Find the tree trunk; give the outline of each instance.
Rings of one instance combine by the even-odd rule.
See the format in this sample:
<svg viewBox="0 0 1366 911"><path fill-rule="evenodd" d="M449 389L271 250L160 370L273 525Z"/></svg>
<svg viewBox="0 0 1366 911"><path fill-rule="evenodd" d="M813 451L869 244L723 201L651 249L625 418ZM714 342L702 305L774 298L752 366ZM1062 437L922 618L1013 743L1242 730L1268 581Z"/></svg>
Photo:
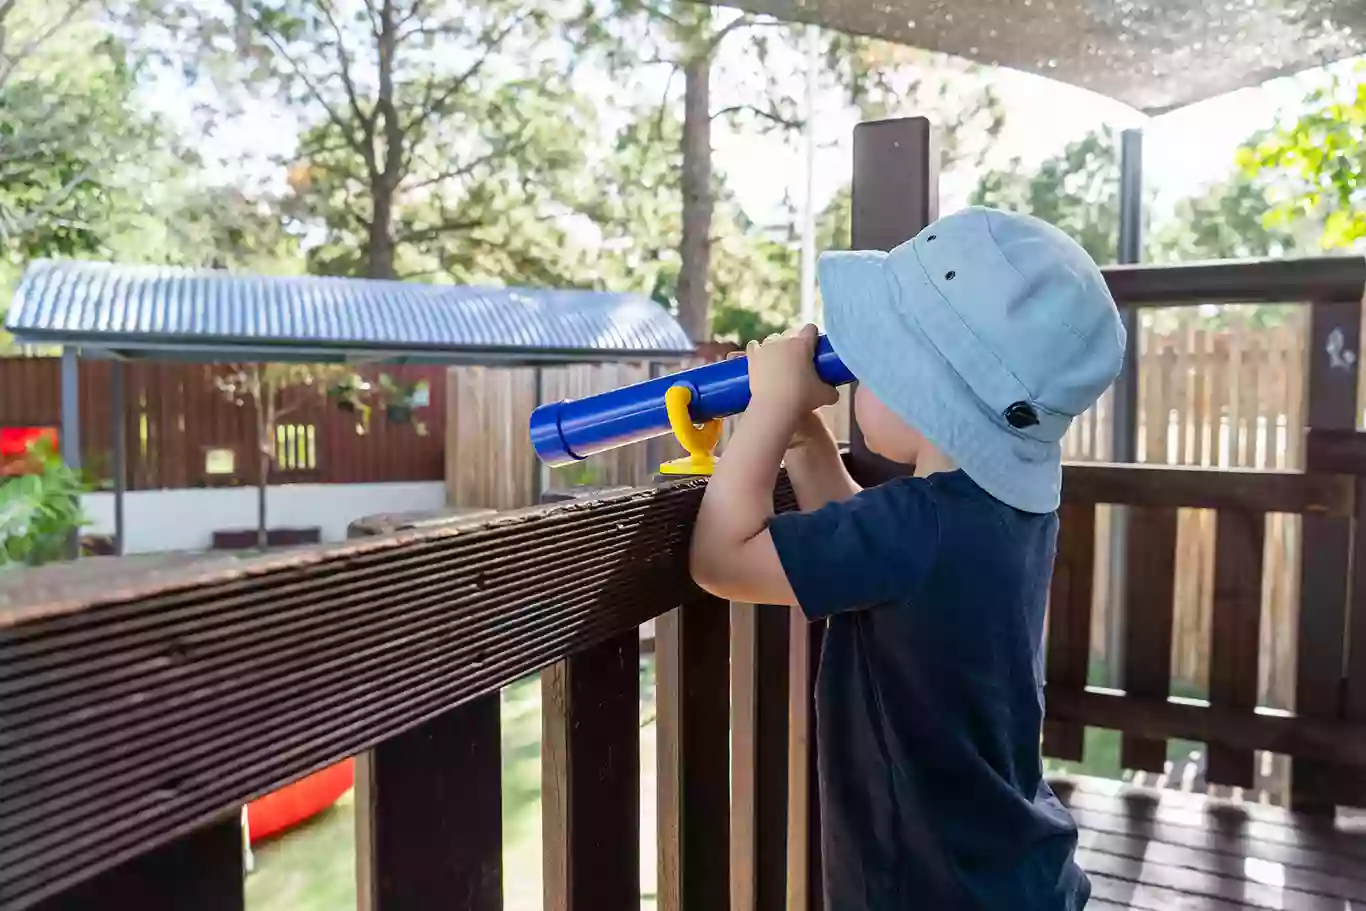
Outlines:
<svg viewBox="0 0 1366 911"><path fill-rule="evenodd" d="M392 279L396 276L395 267L395 253L392 235L393 203L393 194L382 173L372 184L373 211L367 246L367 256L366 277L374 279Z"/></svg>
<svg viewBox="0 0 1366 911"><path fill-rule="evenodd" d="M376 113L383 123L383 152L371 169L371 190L373 205L367 248L367 278L392 279L396 277L393 229L395 192L400 181L405 137L395 103L394 69L398 28L391 3L385 1L380 8L379 22L380 28L376 36L378 89Z"/></svg>
<svg viewBox="0 0 1366 911"><path fill-rule="evenodd" d="M685 87L682 144L682 217L681 266L677 288L680 324L694 342L710 341L710 304L708 283L711 247L710 236L713 213L713 201L711 191L711 169L710 54L699 54L684 64Z"/></svg>

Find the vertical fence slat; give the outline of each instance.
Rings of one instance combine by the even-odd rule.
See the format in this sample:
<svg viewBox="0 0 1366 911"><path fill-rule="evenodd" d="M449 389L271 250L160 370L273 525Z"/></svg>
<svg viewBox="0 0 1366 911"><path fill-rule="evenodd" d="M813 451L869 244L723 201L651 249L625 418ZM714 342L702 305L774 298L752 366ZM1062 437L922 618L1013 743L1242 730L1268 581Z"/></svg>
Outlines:
<svg viewBox="0 0 1366 911"><path fill-rule="evenodd" d="M682 606L658 618L656 628L660 883L659 906L662 911L702 908L723 911L729 907L729 788L717 786L728 781L730 760L729 649L729 604L695 590L688 593Z"/></svg>
<svg viewBox="0 0 1366 911"><path fill-rule="evenodd" d="M1298 714L1312 717L1337 718L1342 708L1342 684L1351 521L1307 514L1303 519L1295 710ZM1317 302L1312 305L1308 352L1306 426L1312 430L1355 429L1357 421L1356 402L1358 363L1356 352L1361 330L1360 302ZM1333 804L1313 795L1324 792L1323 784L1341 778L1344 787L1350 779L1328 764L1299 759L1292 764L1291 803L1300 810L1331 813ZM1352 799L1344 792L1344 803Z"/></svg>
<svg viewBox="0 0 1366 911"><path fill-rule="evenodd" d="M239 812L234 813L122 864L34 906L33 911L102 911L106 909L134 909L141 911L241 911L245 908L243 884L243 835Z"/></svg>
<svg viewBox="0 0 1366 911"><path fill-rule="evenodd" d="M788 783L787 882L787 911L820 911L823 907L820 812L816 741L816 721L813 688L818 669L825 627L825 623L810 623L801 611L792 611L789 635Z"/></svg>
<svg viewBox="0 0 1366 911"><path fill-rule="evenodd" d="M1214 599L1210 642L1211 654L1209 696L1211 706L1251 713L1257 703L1259 638L1263 584L1263 563L1265 519L1262 514L1225 509L1216 515L1215 537ZM1251 788L1254 783L1254 752L1210 744L1208 752L1207 778L1210 782Z"/></svg>
<svg viewBox="0 0 1366 911"><path fill-rule="evenodd" d="M640 819L639 632L635 629L555 664L541 674L543 715L542 795L545 911L587 911L638 906L640 897Z"/></svg>
<svg viewBox="0 0 1366 911"><path fill-rule="evenodd" d="M1354 522L1351 596L1347 672L1344 713L1347 718L1356 721L1366 721L1366 477L1357 476L1355 488L1355 518Z"/></svg>
<svg viewBox="0 0 1366 911"><path fill-rule="evenodd" d="M457 707L375 747L356 762L357 804L358 902L361 911L442 911L454 907L467 911L500 911L502 904L502 842L500 698L496 692Z"/></svg>
<svg viewBox="0 0 1366 911"><path fill-rule="evenodd" d="M1169 696L1170 684L1177 513L1176 508L1132 507L1129 511L1125 584L1127 610L1124 615L1125 639L1123 687L1127 694L1165 699ZM1123 736L1120 762L1124 768L1160 772L1164 769L1166 746L1165 741Z"/></svg>
<svg viewBox="0 0 1366 911"><path fill-rule="evenodd" d="M1057 551L1050 591L1046 664L1047 687L1051 691L1081 691L1086 687L1090 654L1092 591L1095 562L1096 505L1066 503L1060 509ZM1084 726L1046 720L1044 728L1043 751L1046 755L1074 761L1083 760Z"/></svg>
<svg viewBox="0 0 1366 911"><path fill-rule="evenodd" d="M786 907L788 764L789 631L792 615L801 613L783 606L735 604L732 609L732 727L731 870L733 911L783 911Z"/></svg>

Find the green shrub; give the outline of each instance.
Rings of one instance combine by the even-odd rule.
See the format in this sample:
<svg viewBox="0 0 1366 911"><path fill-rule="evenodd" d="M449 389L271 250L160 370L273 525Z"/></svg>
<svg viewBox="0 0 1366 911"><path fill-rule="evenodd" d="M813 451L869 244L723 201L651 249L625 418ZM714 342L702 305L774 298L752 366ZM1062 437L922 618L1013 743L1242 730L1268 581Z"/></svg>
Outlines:
<svg viewBox="0 0 1366 911"><path fill-rule="evenodd" d="M67 466L49 441L40 440L30 448L32 472L6 477L0 483L0 570L26 565L36 565L64 559L67 537L89 523L82 510L80 496L90 487L79 472Z"/></svg>

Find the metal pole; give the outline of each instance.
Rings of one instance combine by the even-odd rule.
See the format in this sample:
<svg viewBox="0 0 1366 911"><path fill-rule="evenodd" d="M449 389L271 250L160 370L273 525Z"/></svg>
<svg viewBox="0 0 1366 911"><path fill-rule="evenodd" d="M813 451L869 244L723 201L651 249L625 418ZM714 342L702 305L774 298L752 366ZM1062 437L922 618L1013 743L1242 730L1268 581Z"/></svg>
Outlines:
<svg viewBox="0 0 1366 911"><path fill-rule="evenodd" d="M816 257L814 179L816 140L815 136L817 75L819 65L820 31L818 26L806 26L805 120L803 132L805 148L805 189L801 241L801 319L803 323L813 323L816 317L816 292L815 263Z"/></svg>
<svg viewBox="0 0 1366 911"><path fill-rule="evenodd" d="M127 425L125 383L125 362L113 359L110 363L112 372L110 389L112 424L112 431L115 532L115 553L121 557L126 551L125 518L125 497L127 485L126 470Z"/></svg>
<svg viewBox="0 0 1366 911"><path fill-rule="evenodd" d="M532 461L533 465L532 494L532 503L541 503L546 485L546 465L533 454ZM542 366L533 367L534 397L533 407L537 407L544 403L544 375Z"/></svg>
<svg viewBox="0 0 1366 911"><path fill-rule="evenodd" d="M1111 444L1110 460L1116 462L1132 462L1136 460L1137 429L1136 410L1138 395L1138 310L1136 306L1121 307L1120 314L1128 339L1123 367L1115 385L1112 399ZM1121 133L1120 166L1120 217L1117 259L1122 265L1141 261L1142 241L1142 130L1128 129ZM1109 609L1106 628L1107 686L1122 687L1125 607L1124 601L1128 516L1125 507L1111 506Z"/></svg>
<svg viewBox="0 0 1366 911"><path fill-rule="evenodd" d="M79 355L77 349L65 346L62 350L61 377L61 391L60 446L63 460L72 470L79 470L81 466L79 392ZM79 558L79 531L75 530L69 535L67 543L67 559Z"/></svg>

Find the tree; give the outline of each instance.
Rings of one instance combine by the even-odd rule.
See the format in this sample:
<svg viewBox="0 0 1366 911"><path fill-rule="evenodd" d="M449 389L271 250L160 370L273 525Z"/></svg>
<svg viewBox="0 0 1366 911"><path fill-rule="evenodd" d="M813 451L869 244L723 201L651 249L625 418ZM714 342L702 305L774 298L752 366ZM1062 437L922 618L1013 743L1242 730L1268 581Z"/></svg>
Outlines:
<svg viewBox="0 0 1366 911"><path fill-rule="evenodd" d="M119 171L158 143L160 124L135 109L132 99L137 76L124 44L106 34L96 6L88 0L59 0L53 3L0 2L0 248L11 274L30 257L81 255L102 248L111 216L120 203Z"/></svg>
<svg viewBox="0 0 1366 911"><path fill-rule="evenodd" d="M271 469L279 458L280 445L278 434L281 419L311 399L332 398L343 409L356 415L356 432L363 435L368 429L373 409L380 404L410 408L412 390L404 389L382 375L378 384L373 384L351 368L343 365L295 364L251 364L228 365L215 379L218 389L230 402L253 409L256 423L258 501L257 546L264 550L268 543L267 493ZM417 421L413 426L418 435L425 435L426 427Z"/></svg>
<svg viewBox="0 0 1366 911"><path fill-rule="evenodd" d="M1200 193L1177 202L1172 218L1156 228L1146 246L1149 258L1155 262L1174 262L1287 255L1299 246L1300 240L1291 228L1267 223L1268 192L1264 181L1236 172Z"/></svg>
<svg viewBox="0 0 1366 911"><path fill-rule="evenodd" d="M246 0L217 7L207 17L189 0L178 7L179 21L213 51L209 62L224 70L224 58L241 57L249 71L229 65L220 81L239 90L246 74L266 93L279 93L304 122L297 156L290 166L290 216L325 229L326 242L310 253L311 271L382 278L501 272L504 259L542 262L558 248L535 230L570 211L565 178L581 165L583 138L594 118L571 89L572 73L553 37L558 22L553 4L528 0L482 0L472 3L419 0ZM481 256L493 257L492 267L478 262Z"/></svg>
<svg viewBox="0 0 1366 911"><path fill-rule="evenodd" d="M1267 220L1281 229L1308 222L1321 224L1319 243L1325 249L1353 247L1366 239L1366 64L1359 64L1347 79L1336 75L1306 95L1296 118L1285 118L1281 124L1250 139L1239 152L1238 162L1246 176L1270 184L1274 205Z"/></svg>
<svg viewBox="0 0 1366 911"><path fill-rule="evenodd" d="M719 325L733 331L778 324L726 311L727 303L717 297L716 262L724 204L712 165L712 124L720 117L739 128L779 133L794 139L805 124L795 92L801 83L793 78L800 64L801 28L769 17L735 13L680 0L616 0L615 14L586 29L589 45L607 48L606 62L618 77L641 66L666 68L665 93L659 104L655 130L635 132L635 141L663 146L659 154L674 156L682 204L676 291L677 316L693 340L709 339ZM945 111L950 134L943 145L949 160L965 157L957 142L972 132L958 127L987 120L986 133L998 131L1002 114L994 95L970 78L977 68L941 55L828 31L822 33L821 83L836 86L867 116L882 116L894 110ZM793 296L787 309L795 311L797 290L797 258L790 224L764 231L766 251L760 259L767 271L778 262L791 261L793 272L783 291ZM716 103L712 91L713 72L727 60L739 71L731 73L732 97ZM667 132L676 76L682 74L681 129L672 135ZM960 98L948 88L960 76L972 87ZM795 249L779 253L776 243L786 243Z"/></svg>
<svg viewBox="0 0 1366 911"><path fill-rule="evenodd" d="M1116 139L1110 127L1106 126L1067 144L1061 153L1045 159L1033 173L1026 172L1021 161L1016 157L1007 169L989 171L982 176L970 198L971 203L1031 214L1053 224L1070 235L1099 263L1113 263L1117 255L1119 218L1119 166Z"/></svg>
<svg viewBox="0 0 1366 911"><path fill-rule="evenodd" d="M1119 222L1119 164L1116 137L1107 126L1067 144L1061 153L1043 160L1034 172L1026 172L1017 159L1008 170L993 170L981 176L970 202L1034 215L1061 228L1081 244L1098 263L1112 263L1117 255ZM1296 232L1280 226L1266 224L1263 217L1268 208L1269 181L1232 170L1230 174L1195 195L1178 201L1170 218L1152 225L1149 205L1144 205L1144 254L1148 261L1169 262L1283 255L1298 246Z"/></svg>
<svg viewBox="0 0 1366 911"><path fill-rule="evenodd" d="M712 274L718 199L712 159L712 124L719 117L750 120L766 127L793 128L801 123L771 91L774 81L761 75L763 86L744 102L716 108L712 96L713 71L724 44L745 39L759 70L765 70L770 50L770 34L795 36L795 27L772 18L719 10L687 0L618 0L606 16L589 4L579 22L580 53L598 52L616 81L628 84L638 80L641 68L666 68L665 91L655 110L653 130L629 128L634 141L651 145L650 154L667 156L675 161L681 218L676 276L672 285L679 321L694 342L711 338ZM671 112L675 78L682 75L681 118Z"/></svg>

